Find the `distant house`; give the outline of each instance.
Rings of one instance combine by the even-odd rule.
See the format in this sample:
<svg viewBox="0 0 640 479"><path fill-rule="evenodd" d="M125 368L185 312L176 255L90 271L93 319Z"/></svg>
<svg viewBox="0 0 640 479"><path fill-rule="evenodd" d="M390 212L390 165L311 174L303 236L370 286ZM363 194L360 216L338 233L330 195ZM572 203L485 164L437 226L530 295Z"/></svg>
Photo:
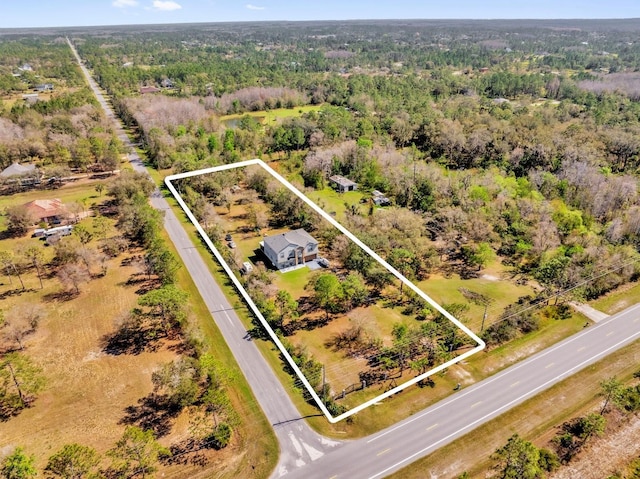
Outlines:
<svg viewBox="0 0 640 479"><path fill-rule="evenodd" d="M29 71L29 72L33 71L33 70L32 66L28 63L24 63L21 67L18 67L18 70L23 71Z"/></svg>
<svg viewBox="0 0 640 479"><path fill-rule="evenodd" d="M45 83L41 84L37 84L33 89L39 92L49 92L54 90L54 85L51 83Z"/></svg>
<svg viewBox="0 0 640 479"><path fill-rule="evenodd" d="M167 78L168 79L163 79L161 82L161 86L164 88L172 88L175 86L173 81L172 80Z"/></svg>
<svg viewBox="0 0 640 479"><path fill-rule="evenodd" d="M387 206L391 204L391 200L387 197L381 192L377 190L373 190L372 193L372 199L373 203L377 206Z"/></svg>
<svg viewBox="0 0 640 479"><path fill-rule="evenodd" d="M25 165L21 165L15 162L6 168L0 173L0 177L7 178L26 175L30 173L35 172L36 168L35 165L29 164Z"/></svg>
<svg viewBox="0 0 640 479"><path fill-rule="evenodd" d="M281 269L306 263L317 258L318 254L318 242L309 234L303 229L298 229L276 235L265 237L261 245L265 255L277 269Z"/></svg>
<svg viewBox="0 0 640 479"><path fill-rule="evenodd" d="M41 180L41 175L34 165L30 164L22 165L18 163L14 163L3 170L0 174L0 178L2 178L6 184L11 184L21 186L31 186L39 184Z"/></svg>
<svg viewBox="0 0 640 479"><path fill-rule="evenodd" d="M334 175L329 178L332 187L338 192L343 193L349 191L353 191L357 190L357 183L349 179L339 175Z"/></svg>
<svg viewBox="0 0 640 479"><path fill-rule="evenodd" d="M22 97L23 100L30 104L36 103L39 99L39 94L37 93L31 93L29 94L23 94Z"/></svg>
<svg viewBox="0 0 640 479"><path fill-rule="evenodd" d="M146 87L141 87L139 91L141 95L142 94L157 93L161 91L161 89L157 87L153 86L144 86Z"/></svg>
<svg viewBox="0 0 640 479"><path fill-rule="evenodd" d="M47 200L34 200L23 205L25 207L36 221L39 222L43 221L48 223L57 224L64 220L68 215L68 211L60 199L49 199Z"/></svg>

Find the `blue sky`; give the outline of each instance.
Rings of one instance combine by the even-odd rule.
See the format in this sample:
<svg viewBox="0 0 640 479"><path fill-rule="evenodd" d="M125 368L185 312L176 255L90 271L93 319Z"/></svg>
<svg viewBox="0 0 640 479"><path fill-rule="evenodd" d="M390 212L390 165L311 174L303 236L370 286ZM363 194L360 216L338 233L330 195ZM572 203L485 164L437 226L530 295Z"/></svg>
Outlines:
<svg viewBox="0 0 640 479"><path fill-rule="evenodd" d="M103 25L160 23L294 20L313 20L437 18L640 18L640 0L421 0L259 0L29 0L25 2L14 0L0 0L0 28L23 27Z"/></svg>

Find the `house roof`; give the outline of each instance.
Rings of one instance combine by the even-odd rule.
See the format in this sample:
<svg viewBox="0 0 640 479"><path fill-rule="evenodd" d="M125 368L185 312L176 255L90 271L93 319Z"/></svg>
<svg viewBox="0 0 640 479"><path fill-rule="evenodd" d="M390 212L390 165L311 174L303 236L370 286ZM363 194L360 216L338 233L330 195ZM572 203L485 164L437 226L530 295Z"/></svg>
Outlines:
<svg viewBox="0 0 640 479"><path fill-rule="evenodd" d="M61 200L56 198L57 199L34 200L23 205L35 218L40 219L67 214L67 210Z"/></svg>
<svg viewBox="0 0 640 479"><path fill-rule="evenodd" d="M285 249L289 245L304 247L310 243L317 244L317 241L308 233L303 229L298 229L296 230L290 231L276 235L271 236L264 238L264 244L269 246L273 250L278 253Z"/></svg>
<svg viewBox="0 0 640 479"><path fill-rule="evenodd" d="M6 168L0 173L0 177L7 178L7 177L23 175L27 173L31 172L35 170L35 165L29 164L25 165L21 165L15 161L14 163Z"/></svg>
<svg viewBox="0 0 640 479"><path fill-rule="evenodd" d="M156 93L161 91L161 89L153 86L147 86L145 87L141 87L139 91L141 94L152 93Z"/></svg>
<svg viewBox="0 0 640 479"><path fill-rule="evenodd" d="M334 175L329 178L329 180L344 187L357 186L357 183L345 177L338 175Z"/></svg>

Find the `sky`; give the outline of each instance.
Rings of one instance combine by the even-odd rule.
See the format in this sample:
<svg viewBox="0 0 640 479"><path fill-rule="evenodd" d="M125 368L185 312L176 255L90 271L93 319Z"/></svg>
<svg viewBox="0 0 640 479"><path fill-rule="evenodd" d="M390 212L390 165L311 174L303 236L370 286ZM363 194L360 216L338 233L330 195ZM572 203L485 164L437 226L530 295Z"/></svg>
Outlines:
<svg viewBox="0 0 640 479"><path fill-rule="evenodd" d="M454 19L557 18L640 18L640 0L364 0L125 0L29 0L25 2L17 0L0 0L0 28L74 26L137 24L256 21L277 21L371 19L433 19L450 18Z"/></svg>

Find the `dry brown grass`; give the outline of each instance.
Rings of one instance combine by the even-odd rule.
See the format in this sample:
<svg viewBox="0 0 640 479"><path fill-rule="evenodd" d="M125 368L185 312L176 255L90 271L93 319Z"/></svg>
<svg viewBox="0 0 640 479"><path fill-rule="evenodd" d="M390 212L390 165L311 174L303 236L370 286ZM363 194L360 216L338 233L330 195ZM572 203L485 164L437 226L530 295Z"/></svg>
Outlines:
<svg viewBox="0 0 640 479"><path fill-rule="evenodd" d="M177 341L166 340L157 344L157 348L137 354L109 354L104 351L104 339L115 331L117 319L136 305L140 284L126 282L138 271L126 261L137 251L110 261L107 276L93 279L82 286L80 294L73 298L58 297L61 287L55 277L44 279L44 289L40 290L35 270L24 273L26 292L17 293L18 282L14 276L11 285L4 276L0 285L0 309L7 311L14 305L27 302L43 304L48 316L41 322L36 332L25 340L25 352L41 367L46 378L46 386L30 408L0 424L0 454L20 445L27 453L35 455L38 468L42 469L50 456L66 444L74 442L95 448L99 453L109 450L121 436L126 426L122 422L127 407L134 406L152 391L151 374L160 365L177 358ZM207 477L236 477L241 470L243 477L257 477L249 469L253 463L263 476L272 466L272 460L258 457L265 454L264 443L272 439L262 423L256 430L260 436L252 438L246 424L242 426L235 433L229 446L221 451L209 450L185 456L189 460L159 467L158 476L182 478ZM171 421L170 433L158 440L165 446L179 442L189 436L189 413L183 413ZM235 407L246 402L244 385L234 385L230 393ZM0 249L14 249L15 240L2 240ZM200 314L199 299L192 292L192 310ZM18 242L41 244L36 239L25 239Z"/></svg>

